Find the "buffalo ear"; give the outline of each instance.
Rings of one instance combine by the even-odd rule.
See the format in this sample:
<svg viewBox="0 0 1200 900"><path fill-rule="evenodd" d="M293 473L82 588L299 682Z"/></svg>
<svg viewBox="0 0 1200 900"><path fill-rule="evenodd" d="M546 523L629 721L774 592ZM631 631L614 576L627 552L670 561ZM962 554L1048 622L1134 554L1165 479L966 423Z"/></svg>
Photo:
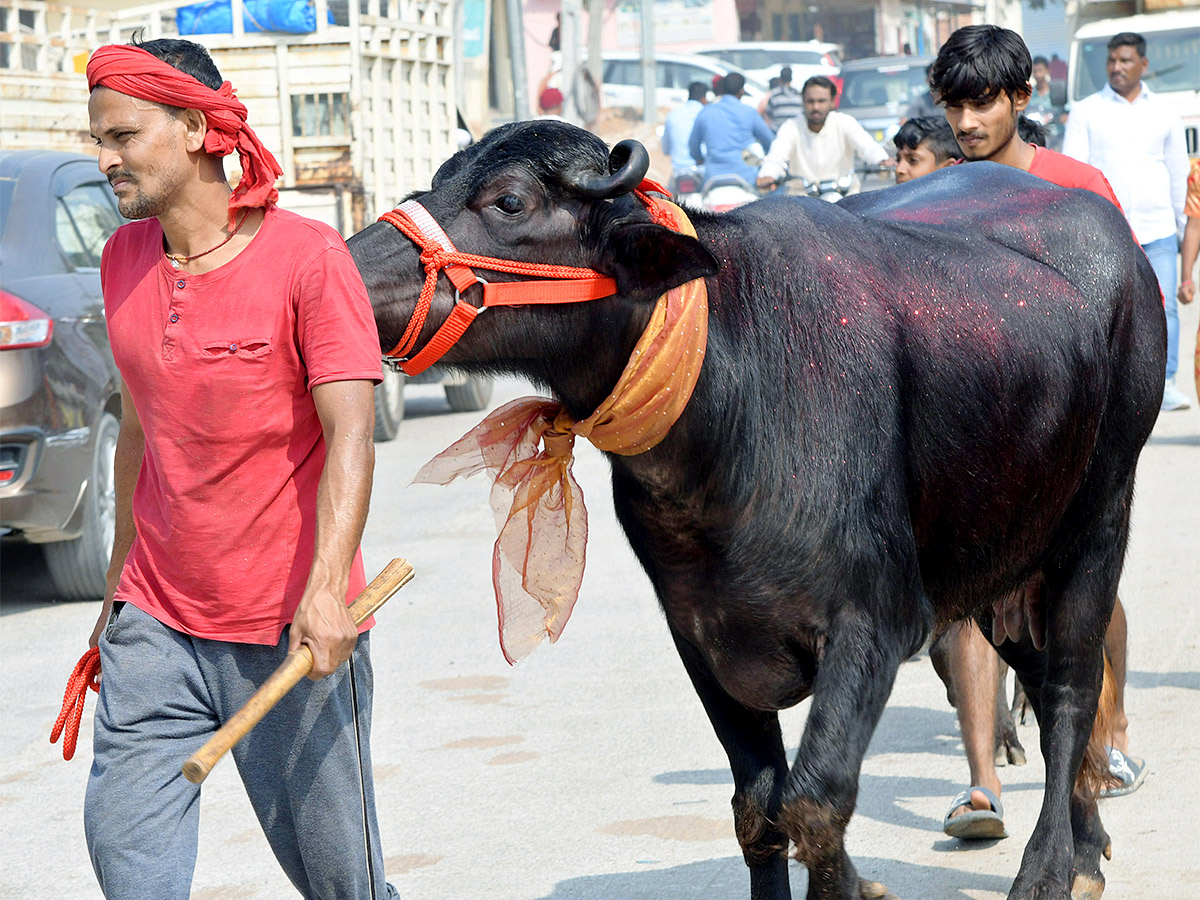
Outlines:
<svg viewBox="0 0 1200 900"><path fill-rule="evenodd" d="M620 295L639 301L655 299L667 290L697 278L712 275L718 270L718 260L696 239L655 224L635 223L612 229L607 237L604 270L616 279Z"/></svg>

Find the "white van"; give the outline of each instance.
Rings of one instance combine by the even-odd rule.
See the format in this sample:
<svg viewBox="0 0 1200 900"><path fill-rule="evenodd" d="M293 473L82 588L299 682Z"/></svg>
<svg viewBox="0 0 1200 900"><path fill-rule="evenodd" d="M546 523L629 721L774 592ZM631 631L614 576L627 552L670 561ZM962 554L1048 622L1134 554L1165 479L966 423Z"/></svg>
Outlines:
<svg viewBox="0 0 1200 900"><path fill-rule="evenodd" d="M783 66L790 66L793 73L792 84L799 88L809 76L820 75L837 79L842 62L837 44L817 41L795 42L762 41L710 45L693 51L697 55L710 56L737 67L747 75L765 83L779 75Z"/></svg>
<svg viewBox="0 0 1200 900"><path fill-rule="evenodd" d="M1069 101L1076 102L1101 89L1107 82L1106 64L1108 39L1119 33L1130 32L1142 35L1146 39L1149 68L1143 80L1150 90L1170 100L1183 121L1189 157L1200 156L1200 8L1168 10L1123 18L1104 19L1081 25L1077 28L1071 45L1069 63Z"/></svg>

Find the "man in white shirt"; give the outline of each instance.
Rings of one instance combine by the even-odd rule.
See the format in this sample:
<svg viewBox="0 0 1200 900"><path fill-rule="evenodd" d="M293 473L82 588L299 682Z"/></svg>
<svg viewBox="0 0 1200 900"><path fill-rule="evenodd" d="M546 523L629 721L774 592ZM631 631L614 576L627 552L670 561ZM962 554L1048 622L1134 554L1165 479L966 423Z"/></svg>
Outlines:
<svg viewBox="0 0 1200 900"><path fill-rule="evenodd" d="M1135 33L1119 33L1108 42L1107 86L1073 106L1067 123L1062 152L1099 168L1111 184L1134 233L1153 266L1164 296L1168 327L1168 353L1162 410L1186 409L1190 404L1173 382L1178 366L1179 321L1176 295L1178 275L1178 233L1182 229L1188 165L1184 133L1180 119L1168 103L1151 92L1141 80L1148 67L1145 38Z"/></svg>
<svg viewBox="0 0 1200 900"><path fill-rule="evenodd" d="M872 139L853 116L832 109L837 90L836 85L826 76L813 76L805 82L802 92L804 107L803 117L797 115L782 124L758 172L757 183L760 188L771 189L788 173L810 182L841 178L854 173L856 154L868 165L895 164L885 150ZM860 186L856 176L851 192L856 192Z"/></svg>

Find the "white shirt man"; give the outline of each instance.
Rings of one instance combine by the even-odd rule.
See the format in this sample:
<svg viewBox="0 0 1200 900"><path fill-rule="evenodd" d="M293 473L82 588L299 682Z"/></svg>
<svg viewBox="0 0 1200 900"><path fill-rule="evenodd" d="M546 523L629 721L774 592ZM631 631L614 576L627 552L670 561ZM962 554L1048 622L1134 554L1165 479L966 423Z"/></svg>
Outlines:
<svg viewBox="0 0 1200 900"><path fill-rule="evenodd" d="M758 182L761 188L778 181L787 173L810 182L841 178L854 172L856 155L869 165L878 165L890 161L887 152L871 138L854 117L831 109L836 90L828 79L814 78L806 82L803 92L805 114L790 119L782 124L758 172Z"/></svg>
<svg viewBox="0 0 1200 900"><path fill-rule="evenodd" d="M1164 296L1168 341L1163 410L1186 409L1191 403L1175 385L1174 378L1178 368L1179 324L1176 288L1178 281L1178 233L1182 230L1189 164L1181 121L1171 106L1148 89L1142 79L1148 69L1145 40L1135 33L1120 33L1108 42L1107 86L1073 106L1064 135L1063 152L1100 169L1110 183L1128 219L1135 236L1152 264Z"/></svg>
<svg viewBox="0 0 1200 900"><path fill-rule="evenodd" d="M1126 100L1109 85L1072 106L1064 138L1063 152L1100 169L1113 187L1139 243L1144 244L1175 235L1183 225L1183 209L1189 163L1181 120L1169 103L1156 95L1143 84L1132 101Z"/></svg>

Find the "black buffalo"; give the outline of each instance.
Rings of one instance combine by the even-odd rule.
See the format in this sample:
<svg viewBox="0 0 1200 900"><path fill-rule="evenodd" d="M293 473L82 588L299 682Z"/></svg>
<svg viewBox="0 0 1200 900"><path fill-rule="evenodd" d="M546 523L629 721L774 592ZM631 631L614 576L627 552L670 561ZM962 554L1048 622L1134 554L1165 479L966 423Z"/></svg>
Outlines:
<svg viewBox="0 0 1200 900"><path fill-rule="evenodd" d="M1166 325L1155 277L1117 208L1089 192L1064 190L1013 169L987 163L960 165L906 185L831 203L785 198L762 201L724 215L692 214L698 241L653 225L631 192L646 170L645 150L627 141L610 154L599 138L559 122L532 122L501 127L445 163L420 201L465 253L596 268L617 278L618 295L590 303L494 309L477 321L445 359L468 370L517 373L549 388L575 418L585 418L613 387L660 291L696 277L706 276L710 308L708 353L690 405L662 444L638 456L611 456L616 513L660 600L679 653L730 761L735 781L733 813L755 900L790 898L785 859L790 844L808 869L811 900L876 895L858 876L843 847L844 830L855 806L861 762L901 663L945 622L977 616L989 636L994 601L1025 596L1046 648L1038 650L1029 636L998 648L1025 685L1040 723L1047 778L1043 807L1009 898L1097 897L1104 887L1098 859L1108 844L1088 783L1077 779L1095 717L1103 667L1101 645L1124 557L1136 460L1154 422L1163 388ZM376 223L348 242L370 292L384 350L394 346L412 313L423 278L415 247L390 224ZM796 761L788 767L776 711L813 697ZM418 348L449 312L454 290L442 277Z"/></svg>

